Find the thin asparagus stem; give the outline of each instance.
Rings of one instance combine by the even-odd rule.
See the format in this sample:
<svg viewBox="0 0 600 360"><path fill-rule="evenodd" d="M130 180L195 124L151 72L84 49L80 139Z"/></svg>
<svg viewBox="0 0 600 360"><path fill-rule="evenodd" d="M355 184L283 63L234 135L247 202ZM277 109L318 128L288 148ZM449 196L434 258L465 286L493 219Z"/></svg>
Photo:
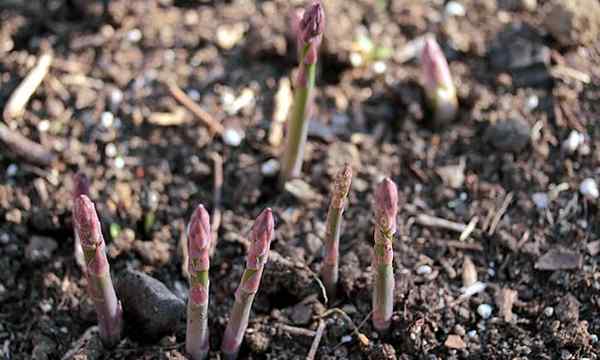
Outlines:
<svg viewBox="0 0 600 360"><path fill-rule="evenodd" d="M286 146L281 160L280 186L283 187L287 181L300 175L307 136L309 120L313 105L312 100L316 74L316 65L318 57L318 49L322 40L324 25L324 13L322 4L318 1L314 1L306 10L300 22L297 35L299 51L299 71L295 81L295 92L293 105L286 136Z"/></svg>
<svg viewBox="0 0 600 360"><path fill-rule="evenodd" d="M433 36L428 36L425 41L421 58L422 68L423 83L428 104L432 113L432 119L434 123L439 125L451 122L456 117L458 110L458 103L456 89L451 76L447 61L439 45Z"/></svg>
<svg viewBox="0 0 600 360"><path fill-rule="evenodd" d="M123 325L121 304L116 296L110 273L110 269L105 250L105 244L99 220L93 202L85 195L80 195L75 199L74 212L75 229L80 239L84 254L86 266L86 275L88 283L88 292L94 303L98 319L100 336L104 345L108 347L113 347L120 341Z"/></svg>
<svg viewBox="0 0 600 360"><path fill-rule="evenodd" d="M375 193L375 202L374 206L375 212L374 243L375 241L373 256L374 285L373 294L373 313L372 318L375 329L382 332L389 328L393 310L394 290L395 285L393 269L393 240L396 230L396 217L398 209L398 195L396 186L394 182L387 177L378 186Z"/></svg>
<svg viewBox="0 0 600 360"><path fill-rule="evenodd" d="M250 247L247 254L246 267L239 286L235 295L235 300L225 332L221 348L223 355L226 360L233 360L237 358L244 335L247 328L250 312L254 298L258 290L264 266L268 258L270 245L273 237L274 227L274 222L271 209L267 208L258 216L250 233Z"/></svg>
<svg viewBox="0 0 600 360"><path fill-rule="evenodd" d="M88 178L82 173L78 173L73 176L74 189L73 187L73 197L72 199L74 208L75 200L81 195L85 195L89 197L89 188L90 186ZM82 270L85 271L86 267L85 259L79 236L75 228L75 224L73 224L74 236L74 256L77 263Z"/></svg>
<svg viewBox="0 0 600 360"><path fill-rule="evenodd" d="M332 300L335 298L337 290L339 266L339 241L343 214L352 179L352 170L351 166L347 164L337 175L332 188L332 197L327 217L326 233L325 238L325 252L323 265L321 270L321 274L328 298Z"/></svg>
<svg viewBox="0 0 600 360"><path fill-rule="evenodd" d="M199 205L193 214L187 229L189 262L189 282L190 286L187 313L186 351L190 356L192 360L203 360L207 358L209 350L208 305L209 303L209 270L210 248L212 241L212 237L209 214L202 205Z"/></svg>

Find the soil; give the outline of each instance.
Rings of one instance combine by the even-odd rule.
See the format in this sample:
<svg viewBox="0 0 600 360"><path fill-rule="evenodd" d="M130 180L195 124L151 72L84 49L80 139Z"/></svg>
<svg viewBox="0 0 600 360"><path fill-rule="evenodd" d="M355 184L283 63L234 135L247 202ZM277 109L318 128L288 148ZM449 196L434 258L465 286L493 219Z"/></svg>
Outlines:
<svg viewBox="0 0 600 360"><path fill-rule="evenodd" d="M0 103L2 107L42 54L51 50L54 58L49 72L28 103L23 115L3 121L8 127L52 150L58 157L51 165L38 165L2 146L0 153L0 351L3 359L58 359L78 345L87 349L72 359L184 359L184 326L176 327L157 340L135 337L139 329L128 327L123 340L114 350L97 349L94 309L86 293L86 281L74 259L71 211L72 174L82 170L91 180L91 193L103 222L112 272L117 279L128 267L144 272L163 282L179 299L186 300L187 282L181 270L180 239L189 215L197 204L221 209L221 225L211 267L211 359L219 359L218 348L244 263L249 226L261 209L270 205L278 218L272 256L256 300L240 357L247 359L305 359L320 321L326 322L316 359L600 359L600 224L598 200L583 198L577 189L585 178L600 180L600 37L587 32L577 44L577 29L568 29L569 46L546 29L546 13L560 1L459 1L459 7L439 1L406 1L326 0L328 24L319 64L316 105L301 181L292 191L276 191L276 178L262 166L282 151L268 142L280 79L294 73L296 48L288 28L289 13L303 1L182 0L42 1L7 0L0 2ZM390 333L378 335L369 321L371 302L372 191L383 175L397 182L402 199L395 253L395 310ZM420 85L418 60L406 55L407 43L430 31L436 35L448 57L462 106L457 121L443 128L430 126ZM321 247L332 176L344 162L351 162L355 173L341 240L340 296L326 304L316 278L322 258ZM210 133L204 124L172 97L166 82L174 82L218 122L242 137L240 145ZM476 278L487 287L468 298L463 297L463 263L467 257L475 264ZM424 214L463 224L460 231L430 226ZM216 154L224 160L220 201L214 194ZM563 145L573 129L583 135L583 143L573 152ZM476 218L475 230L461 241L461 230Z"/></svg>

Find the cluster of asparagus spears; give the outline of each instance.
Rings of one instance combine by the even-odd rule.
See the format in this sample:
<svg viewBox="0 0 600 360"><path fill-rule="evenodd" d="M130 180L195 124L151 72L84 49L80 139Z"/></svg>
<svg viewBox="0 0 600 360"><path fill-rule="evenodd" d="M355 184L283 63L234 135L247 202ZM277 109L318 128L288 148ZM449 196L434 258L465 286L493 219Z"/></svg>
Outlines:
<svg viewBox="0 0 600 360"><path fill-rule="evenodd" d="M89 182L82 174L74 177L73 213L75 236L75 256L86 273L89 294L95 304L101 339L107 347L115 346L121 338L123 326L122 309L113 286L100 224L93 202L89 199ZM323 5L317 0L306 9L298 25L299 70L296 78L293 109L288 125L286 143L281 162L280 184L300 175L312 103L319 47L322 41L324 25ZM206 359L209 351L209 336L208 321L210 249L213 242L209 214L200 204L192 215L187 229L189 262L189 292L187 317L186 350L193 360ZM398 192L394 182L387 177L376 187L374 199L374 226L372 322L375 329L384 332L390 327L394 297L393 246L398 208ZM221 350L225 359L236 359L247 327L252 304L258 289L274 232L274 222L271 209L267 208L260 213L250 233L250 247L248 251L245 270L235 296L235 300L222 341ZM456 116L458 105L455 88L450 75L447 62L439 46L433 37L427 37L421 56L425 94L435 122L449 122ZM339 246L342 218L351 185L352 169L347 164L334 179L327 220L321 276L329 298L335 298L338 284Z"/></svg>

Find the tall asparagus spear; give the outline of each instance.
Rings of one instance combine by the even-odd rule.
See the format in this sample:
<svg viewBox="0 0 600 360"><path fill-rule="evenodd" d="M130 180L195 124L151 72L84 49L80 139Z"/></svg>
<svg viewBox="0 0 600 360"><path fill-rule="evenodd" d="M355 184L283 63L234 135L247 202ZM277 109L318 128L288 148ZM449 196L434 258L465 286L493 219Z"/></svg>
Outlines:
<svg viewBox="0 0 600 360"><path fill-rule="evenodd" d="M73 176L74 189L73 190L73 206L74 208L75 201L79 195L84 195L89 196L89 188L90 186L88 178L82 173L78 173ZM75 224L74 227L74 255L77 263L84 272L87 265L86 264L80 238L75 229Z"/></svg>
<svg viewBox="0 0 600 360"><path fill-rule="evenodd" d="M325 251L324 262L321 271L323 282L327 292L328 298L333 300L335 298L338 281L339 255L339 242L343 212L351 183L352 175L352 169L350 165L346 164L342 170L337 174L332 189L332 197L327 216L327 220L325 240Z"/></svg>
<svg viewBox="0 0 600 360"><path fill-rule="evenodd" d="M421 57L423 83L429 107L432 113L433 122L440 125L451 122L456 117L458 110L458 103L456 89L451 76L447 61L439 45L433 36L427 36Z"/></svg>
<svg viewBox="0 0 600 360"><path fill-rule="evenodd" d="M286 140L286 145L281 162L282 166L280 174L280 185L284 186L285 182L300 175L308 129L309 119L312 109L312 95L315 83L316 71L316 65L318 57L318 49L322 40L325 16L322 4L317 0L312 3L306 10L299 24L297 36L299 51L299 71L295 83L295 96L290 119L288 120Z"/></svg>
<svg viewBox="0 0 600 360"><path fill-rule="evenodd" d="M190 286L187 313L186 350L193 360L203 360L208 356L209 348L209 332L207 320L208 316L209 292L209 252L212 241L212 237L209 214L202 205L199 205L193 214L187 229L189 262L189 280Z"/></svg>
<svg viewBox="0 0 600 360"><path fill-rule="evenodd" d="M86 265L86 276L88 284L88 292L94 303L98 319L100 336L104 345L108 347L114 346L120 341L122 330L122 307L117 298L111 278L109 264L106 256L104 239L102 234L99 220L93 202L85 195L80 195L75 199L74 210L74 220L76 232L80 238Z"/></svg>
<svg viewBox="0 0 600 360"><path fill-rule="evenodd" d="M254 298L258 290L264 266L268 258L270 244L273 238L274 226L274 222L271 209L267 208L258 216L250 233L250 247L247 254L246 267L239 286L235 295L235 300L223 339L221 349L226 360L232 360L236 359L247 327L251 308Z"/></svg>
<svg viewBox="0 0 600 360"><path fill-rule="evenodd" d="M373 314L372 319L375 329L379 331L385 331L389 328L393 310L394 290L395 285L393 269L393 240L396 230L396 217L398 209L398 194L396 186L394 182L387 177L378 186L375 192L375 202L374 206L375 212L374 244L373 261L374 280L373 299Z"/></svg>

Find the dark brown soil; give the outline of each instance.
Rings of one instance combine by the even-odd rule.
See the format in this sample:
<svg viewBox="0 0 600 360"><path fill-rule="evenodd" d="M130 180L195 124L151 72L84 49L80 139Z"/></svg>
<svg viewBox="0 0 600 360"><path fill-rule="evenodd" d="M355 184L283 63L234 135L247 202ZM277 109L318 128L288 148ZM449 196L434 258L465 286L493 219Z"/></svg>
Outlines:
<svg viewBox="0 0 600 360"><path fill-rule="evenodd" d="M241 357L249 359L305 359L321 318L326 324L316 359L600 359L600 223L598 201L585 200L577 191L584 178L600 178L600 42L564 47L543 27L546 8L556 2L541 0L529 10L530 1L462 0L465 16L447 16L443 1L391 0L325 0L328 22L318 76L317 104L302 179L313 191L277 192L275 178L261 173L261 166L281 152L267 142L279 80L294 71L296 51L288 29L288 14L303 1L111 0L105 10L101 1L63 0L42 1L0 0L0 103L2 107L42 53L52 48L54 60L48 75L30 100L22 117L3 120L6 125L57 153L57 160L50 166L36 165L0 147L0 359L60 359L95 322L95 313L85 290L86 282L74 259L70 204L73 173L83 170L92 180L91 193L102 218L114 277L129 267L152 274L183 300L188 287L181 270L179 239L192 209L199 203L214 209L215 153L223 157L222 222L211 267L211 348L217 350L244 264L247 231L259 211L269 205L277 215L277 230L271 260L255 303ZM395 313L390 334L378 335L370 324L372 189L381 176L391 176L398 185L405 205L401 208L395 262ZM457 121L442 129L428 126L417 62L402 56L406 43L428 32L435 33L450 61L462 107ZM340 297L327 305L316 279L322 255L320 251L331 176L345 161L353 164L355 174L341 242ZM131 327L118 348L94 352L93 329L87 336L88 359L184 359L183 326L157 341L142 341ZM228 146L174 99L165 84L172 80L218 121L245 134L241 146ZM367 35L378 50L392 49L381 74L369 59L359 68L351 65L360 32ZM467 225L477 216L476 229L462 242L459 233L422 224L423 213ZM465 257L474 261L478 279L488 287L469 299L460 299ZM572 154L562 147L572 129L586 135L585 144ZM156 113L181 113L178 125L157 124ZM253 98L240 109L231 109L231 95L239 100L242 93ZM533 201L535 192L549 195L547 207L540 210ZM479 311L491 305L491 317L483 319Z"/></svg>

